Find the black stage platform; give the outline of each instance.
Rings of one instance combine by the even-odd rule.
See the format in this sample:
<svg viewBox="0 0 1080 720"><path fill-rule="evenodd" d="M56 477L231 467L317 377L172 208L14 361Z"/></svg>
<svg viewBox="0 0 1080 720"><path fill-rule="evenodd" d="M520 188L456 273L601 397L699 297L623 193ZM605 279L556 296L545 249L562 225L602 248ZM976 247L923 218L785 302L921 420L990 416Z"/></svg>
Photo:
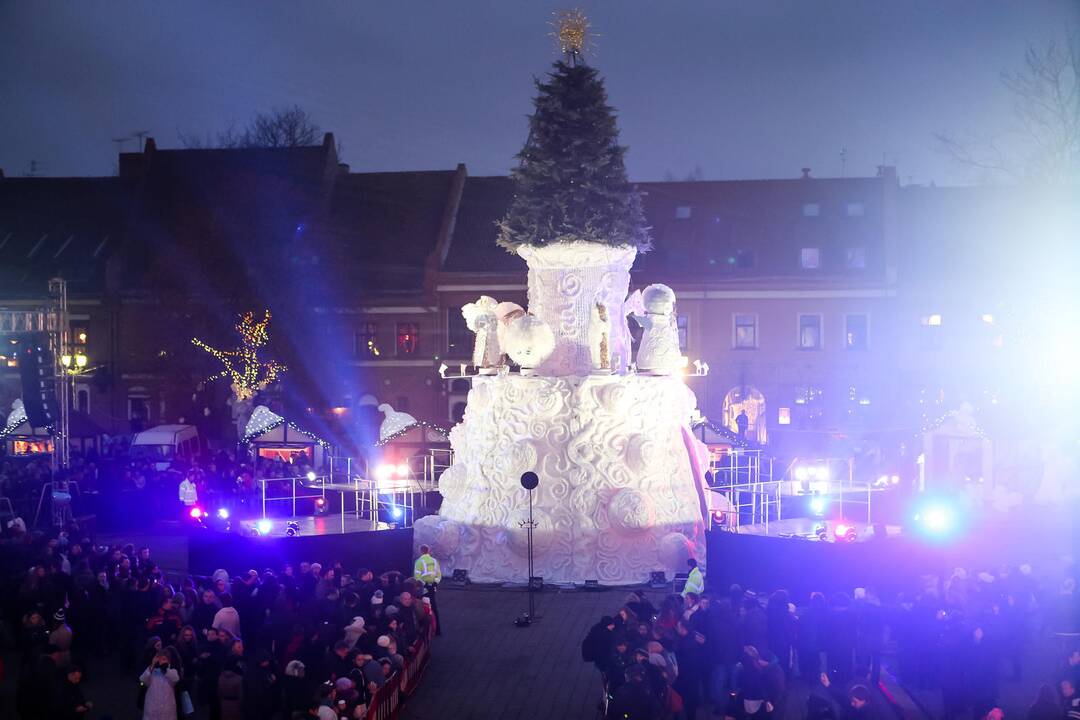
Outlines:
<svg viewBox="0 0 1080 720"><path fill-rule="evenodd" d="M363 566L379 573L391 570L405 570L412 566L413 529L391 529L380 523L380 529L373 528L369 520L346 516L342 528L342 518L336 514L318 517L272 518L264 534L254 535L257 519L233 521L229 532L211 528L194 528L188 536L188 568L192 574L210 574L219 568L240 568L260 570L268 567L279 568L285 563L297 563L304 561L325 563L340 561L350 574ZM295 521L299 526L299 535L292 537L286 535L289 521Z"/></svg>
<svg viewBox="0 0 1080 720"><path fill-rule="evenodd" d="M738 533L713 529L707 533L707 565L706 580L710 590L723 592L734 582L764 590L783 588L800 595L817 590L826 593L851 590L858 586L875 588L879 593L909 592L920 587L925 576L949 577L955 567L995 570L1008 565L1052 566L1080 545L1080 525L1070 511L1049 513L1043 510L1033 522L1024 522L1018 513L979 516L947 537L931 537L915 528L889 525L885 534L858 522L853 524L857 532L855 542L838 542L833 531L836 521L830 521L827 539L823 542L812 533L821 520L798 518L771 523L767 532L762 526L743 526Z"/></svg>

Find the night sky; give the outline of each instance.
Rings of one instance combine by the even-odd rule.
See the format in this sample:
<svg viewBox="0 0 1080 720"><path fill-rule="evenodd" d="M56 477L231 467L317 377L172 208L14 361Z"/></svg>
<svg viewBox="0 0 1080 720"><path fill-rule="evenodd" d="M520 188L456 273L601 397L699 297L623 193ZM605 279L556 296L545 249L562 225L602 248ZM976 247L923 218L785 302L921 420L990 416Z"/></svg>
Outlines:
<svg viewBox="0 0 1080 720"><path fill-rule="evenodd" d="M199 135L241 125L255 111L296 102L339 138L353 170L445 169L464 161L473 175L504 174L523 143L534 77L557 58L546 27L553 11L575 3L420 0L381 1L97 2L0 1L0 166L8 176L25 175L34 159L43 175L107 175L115 172L116 139L146 129L162 147L178 147L178 131ZM819 176L840 176L840 148L847 147L847 175L871 175L882 161L897 165L904 182L952 184L978 180L935 149L934 131L1001 137L1008 148L1012 101L999 82L999 71L1020 66L1026 44L1060 36L1065 25L1080 26L1079 0L789 0L706 1L580 0L600 35L592 61L606 78L611 102L618 110L632 180L682 178L698 167L705 179L795 177L807 165Z"/></svg>

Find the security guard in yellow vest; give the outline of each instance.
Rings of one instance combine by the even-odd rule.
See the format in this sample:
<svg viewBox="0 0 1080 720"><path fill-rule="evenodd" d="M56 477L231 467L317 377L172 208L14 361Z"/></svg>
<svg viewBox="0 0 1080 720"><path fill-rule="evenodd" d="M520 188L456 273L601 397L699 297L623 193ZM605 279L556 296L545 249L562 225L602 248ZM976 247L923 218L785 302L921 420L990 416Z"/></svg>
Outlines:
<svg viewBox="0 0 1080 720"><path fill-rule="evenodd" d="M435 619L436 635L441 635L441 623L439 617L436 598L438 585L442 578L441 569L438 561L430 553L430 547L426 544L419 547L420 556L416 560L414 566L414 577L425 585L425 597L430 598L431 609Z"/></svg>
<svg viewBox="0 0 1080 720"><path fill-rule="evenodd" d="M682 592L683 598L689 593L702 594L705 588L704 577L694 558L689 558L687 563L690 568L686 583Z"/></svg>

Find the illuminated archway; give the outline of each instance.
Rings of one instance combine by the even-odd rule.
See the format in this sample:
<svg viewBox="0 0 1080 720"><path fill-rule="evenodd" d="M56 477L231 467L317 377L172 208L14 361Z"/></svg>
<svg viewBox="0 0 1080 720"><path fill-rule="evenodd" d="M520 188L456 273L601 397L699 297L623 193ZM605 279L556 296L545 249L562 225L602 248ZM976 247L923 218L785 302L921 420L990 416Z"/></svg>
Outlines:
<svg viewBox="0 0 1080 720"><path fill-rule="evenodd" d="M765 444L767 440L766 415L766 405L764 395L758 390L750 386L732 388L725 396L722 411L723 425L732 431L737 433L739 429L737 419L741 412L745 411L748 421L746 435L746 439L760 444Z"/></svg>

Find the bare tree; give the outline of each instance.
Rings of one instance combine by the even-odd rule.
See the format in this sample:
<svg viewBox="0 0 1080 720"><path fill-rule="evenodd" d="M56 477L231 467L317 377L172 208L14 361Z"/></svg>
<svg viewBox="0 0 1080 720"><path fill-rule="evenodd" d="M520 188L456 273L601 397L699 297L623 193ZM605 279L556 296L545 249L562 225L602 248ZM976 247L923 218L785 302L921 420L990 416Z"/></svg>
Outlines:
<svg viewBox="0 0 1080 720"><path fill-rule="evenodd" d="M315 145L321 141L321 129L299 105L276 108L268 112L258 112L243 129L238 131L232 126L212 137L208 134L202 137L183 133L178 133L182 145L187 148L277 148Z"/></svg>
<svg viewBox="0 0 1080 720"><path fill-rule="evenodd" d="M1024 64L1019 70L1001 72L1001 82L1013 95L1016 126L1009 131L1016 139L1015 145L1022 149L1017 153L1008 154L996 140L961 139L945 134L936 134L939 147L961 164L993 176L1055 184L1080 182L1080 31L1067 31L1063 42L1052 40L1042 47L1028 46Z"/></svg>

